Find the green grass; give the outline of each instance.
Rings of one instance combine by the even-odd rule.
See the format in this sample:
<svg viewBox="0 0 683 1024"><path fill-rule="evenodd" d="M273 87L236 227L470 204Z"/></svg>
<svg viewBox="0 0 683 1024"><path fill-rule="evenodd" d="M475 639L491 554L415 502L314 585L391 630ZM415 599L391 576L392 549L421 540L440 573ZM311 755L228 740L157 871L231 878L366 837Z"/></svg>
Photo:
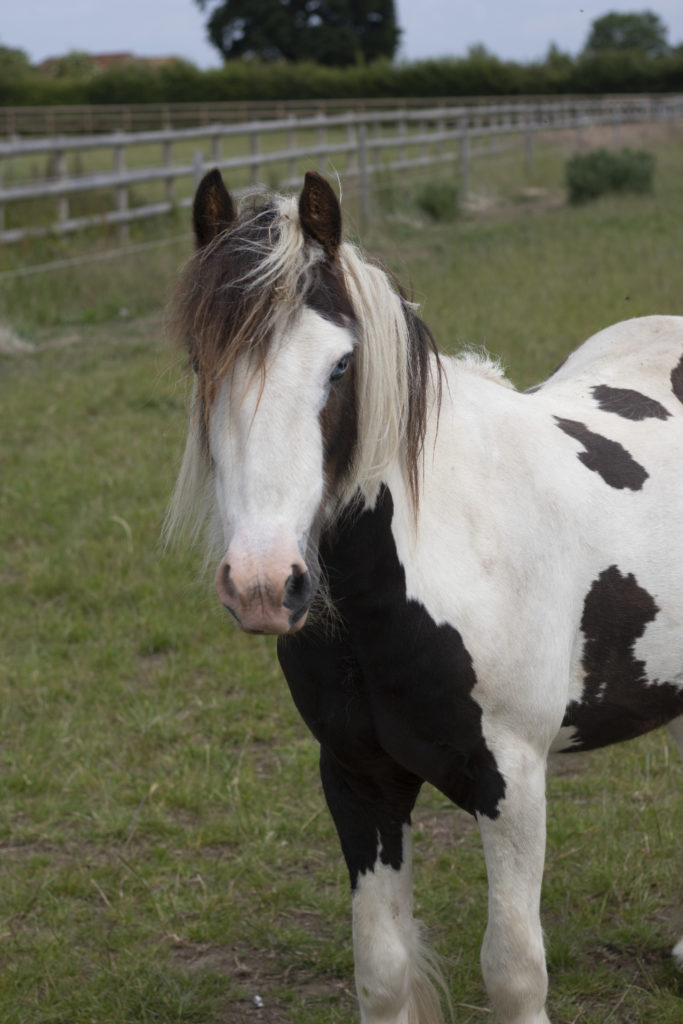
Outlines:
<svg viewBox="0 0 683 1024"><path fill-rule="evenodd" d="M250 1018L255 993L266 1002L263 1020L332 1024L354 1019L347 877L318 782L316 747L295 713L268 640L243 636L226 621L190 552L161 553L158 532L183 445L187 393L177 355L165 345L159 312L186 244L162 252L0 284L0 318L39 347L30 355L0 358L0 990L0 1018L7 1024L225 1024ZM583 337L618 318L652 311L681 312L679 254L683 196L679 143L659 146L655 193L634 199L608 198L576 211L558 203L553 184L561 160L538 153L541 199L516 201L525 179L484 168L475 185L496 199L487 209L449 224L422 224L405 188L390 215L363 239L424 301L424 313L443 347L482 343L503 356L515 381L523 387L544 376ZM549 842L543 904L551 982L550 1019L583 1024L673 1024L681 1019L679 983L667 953L681 927L674 910L681 901L681 766L672 745L660 734L579 759L549 782ZM486 914L485 870L476 828L437 793L426 788L416 813L416 905L448 967L457 1021L481 1021L487 1006L477 960Z"/></svg>

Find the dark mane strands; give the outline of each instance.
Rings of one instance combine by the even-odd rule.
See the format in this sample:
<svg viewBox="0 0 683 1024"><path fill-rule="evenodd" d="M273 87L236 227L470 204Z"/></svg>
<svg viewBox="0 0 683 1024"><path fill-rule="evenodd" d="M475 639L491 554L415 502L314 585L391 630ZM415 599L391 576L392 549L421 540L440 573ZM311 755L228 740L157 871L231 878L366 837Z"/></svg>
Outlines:
<svg viewBox="0 0 683 1024"><path fill-rule="evenodd" d="M400 285L396 282L401 296L408 332L408 413L406 435L406 467L413 506L416 516L419 502L420 474L429 408L428 399L429 383L432 378L432 364L435 369L436 420L438 425L442 394L442 368L437 344L430 329L415 313L404 295Z"/></svg>
<svg viewBox="0 0 683 1024"><path fill-rule="evenodd" d="M188 349L188 362L195 372L197 383L197 398L204 423L208 427L219 384L228 373L238 355L248 352L254 361L255 370L263 366L274 325L274 310L282 311L283 303L278 299L278 280L263 280L258 273L266 255L271 252L278 229L278 209L271 202L258 207L253 200L251 210L234 225L221 232L204 247L197 250L188 262L181 276L172 309L175 334Z"/></svg>

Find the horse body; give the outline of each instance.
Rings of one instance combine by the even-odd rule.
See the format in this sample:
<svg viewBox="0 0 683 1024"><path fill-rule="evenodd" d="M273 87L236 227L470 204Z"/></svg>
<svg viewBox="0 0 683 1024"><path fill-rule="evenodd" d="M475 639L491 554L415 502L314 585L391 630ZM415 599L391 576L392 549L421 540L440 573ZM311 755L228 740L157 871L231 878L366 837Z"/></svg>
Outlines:
<svg viewBox="0 0 683 1024"><path fill-rule="evenodd" d="M272 277L273 224L280 224L281 253L298 253L299 276L272 294L287 298L262 341L205 356L196 297L183 321L197 371L196 406L172 516L181 520L206 483L215 490L214 531L224 552L217 574L217 594L245 629L280 633L278 655L297 707L320 744L323 786L351 879L357 991L363 1024L431 1024L442 1019L431 964L412 916L410 814L425 779L478 819L489 877L489 921L482 949L482 969L491 1000L505 1024L544 1024L547 982L539 910L545 839L545 764L549 749L584 749L623 739L667 723L683 748L683 578L672 552L683 503L678 467L683 446L683 319L659 317L614 326L585 343L551 378L531 394L518 394L488 360L437 357L422 326L381 273L362 264L341 242L339 206L325 182L310 174L296 210L284 204L268 216L268 233L247 235L251 255L261 244ZM203 257L237 261L229 246L248 248L219 177L208 175L197 194L194 220ZM308 619L313 596L323 585L334 616L327 626ZM219 287L240 289L257 270L242 267L240 278L232 270ZM237 305L247 320L261 306Z"/></svg>

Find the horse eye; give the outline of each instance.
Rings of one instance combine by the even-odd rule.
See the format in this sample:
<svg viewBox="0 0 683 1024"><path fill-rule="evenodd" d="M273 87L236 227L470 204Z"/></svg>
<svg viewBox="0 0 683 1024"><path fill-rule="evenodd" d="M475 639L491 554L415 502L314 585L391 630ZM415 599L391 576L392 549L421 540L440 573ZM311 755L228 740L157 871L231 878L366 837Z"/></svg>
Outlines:
<svg viewBox="0 0 683 1024"><path fill-rule="evenodd" d="M338 362L332 371L329 378L331 382L339 380L345 373L350 363L350 355L344 355Z"/></svg>

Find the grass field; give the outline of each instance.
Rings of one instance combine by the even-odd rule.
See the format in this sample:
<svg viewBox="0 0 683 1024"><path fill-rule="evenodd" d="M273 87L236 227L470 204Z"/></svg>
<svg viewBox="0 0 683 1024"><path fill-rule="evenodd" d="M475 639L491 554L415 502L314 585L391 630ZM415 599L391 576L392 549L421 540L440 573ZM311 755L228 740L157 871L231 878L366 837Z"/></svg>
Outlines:
<svg viewBox="0 0 683 1024"><path fill-rule="evenodd" d="M36 348L0 358L0 1015L4 1024L234 1024L245 1021L338 1024L354 1019L347 877L317 779L317 751L289 700L270 639L245 637L228 623L208 586L197 579L200 557L190 552L161 553L158 532L183 445L187 392L179 357L164 341L161 305L188 243L178 242L159 253L0 284L0 318ZM589 207L569 210L562 201L560 156L539 151L533 190L501 160L471 185L476 211L451 224L424 225L399 182L385 182L385 215L363 239L413 290L444 349L475 342L501 354L518 386L540 380L579 340L616 319L653 312L682 313L683 139L658 140L656 190L651 197L605 199ZM681 765L667 737L657 733L632 744L570 759L549 780L549 842L543 905L551 985L549 1009L554 1024L673 1024L682 1020L683 998L668 952L681 928ZM416 907L446 963L458 1022L490 1020L477 963L486 910L485 870L476 827L435 791L425 787L416 812Z"/></svg>

